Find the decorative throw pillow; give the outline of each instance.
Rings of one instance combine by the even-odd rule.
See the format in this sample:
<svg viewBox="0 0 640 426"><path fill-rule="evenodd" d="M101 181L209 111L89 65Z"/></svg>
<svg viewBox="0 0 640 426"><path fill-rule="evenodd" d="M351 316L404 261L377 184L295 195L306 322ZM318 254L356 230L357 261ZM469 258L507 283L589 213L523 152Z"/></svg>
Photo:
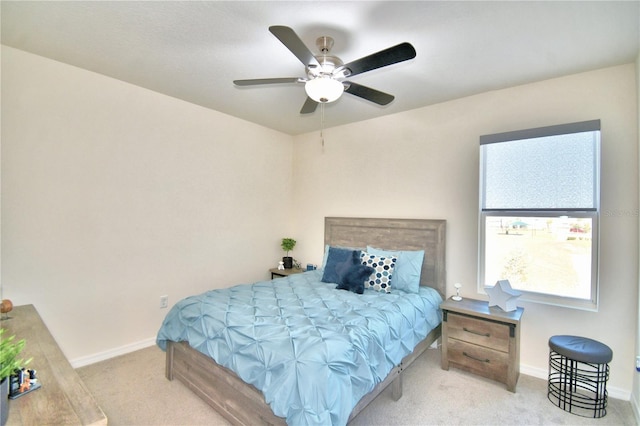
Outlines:
<svg viewBox="0 0 640 426"><path fill-rule="evenodd" d="M391 292L391 282L397 258L392 256L384 257L375 255L365 252L361 252L360 256L362 264L372 267L374 271L365 283L365 288L371 288L377 291L383 291L387 293Z"/></svg>
<svg viewBox="0 0 640 426"><path fill-rule="evenodd" d="M354 250L359 252L361 250L358 248L353 247L337 246L331 246L327 244L325 246L324 255L323 253L322 267L320 267L324 270L326 266L328 258L328 255L331 248L343 249Z"/></svg>
<svg viewBox="0 0 640 426"><path fill-rule="evenodd" d="M350 268L342 278L342 282L336 288L350 291L359 294L363 294L364 290L365 280L367 280L374 271L374 269L368 266L362 264L358 264L350 267Z"/></svg>
<svg viewBox="0 0 640 426"><path fill-rule="evenodd" d="M324 282L340 284L342 281L342 277L354 263L354 256L359 256L359 250L357 254L351 249L333 247L329 247L326 264L324 268L323 275L321 281Z"/></svg>
<svg viewBox="0 0 640 426"><path fill-rule="evenodd" d="M392 288L402 290L413 293L418 293L419 289L422 267L424 259L424 250L412 251L403 251L397 250L395 251L375 248L367 246L368 253L380 256L397 256L397 260L391 284Z"/></svg>

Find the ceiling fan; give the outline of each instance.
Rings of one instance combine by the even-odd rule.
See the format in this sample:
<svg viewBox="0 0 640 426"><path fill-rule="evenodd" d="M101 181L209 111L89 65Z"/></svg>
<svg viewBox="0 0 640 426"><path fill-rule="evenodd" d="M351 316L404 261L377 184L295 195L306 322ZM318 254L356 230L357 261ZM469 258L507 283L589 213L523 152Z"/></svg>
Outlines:
<svg viewBox="0 0 640 426"><path fill-rule="evenodd" d="M335 101L345 92L380 105L386 105L394 100L394 96L344 79L372 70L411 59L416 56L416 51L410 43L405 42L378 52L345 64L337 56L328 55L335 41L330 37L324 36L317 39L316 44L320 51L320 55L314 55L291 28L284 26L270 26L269 31L285 45L304 65L307 77L274 78L234 80L234 84L238 86L245 86L288 83L304 83L307 98L301 109L300 114L314 113L319 103L327 103Z"/></svg>

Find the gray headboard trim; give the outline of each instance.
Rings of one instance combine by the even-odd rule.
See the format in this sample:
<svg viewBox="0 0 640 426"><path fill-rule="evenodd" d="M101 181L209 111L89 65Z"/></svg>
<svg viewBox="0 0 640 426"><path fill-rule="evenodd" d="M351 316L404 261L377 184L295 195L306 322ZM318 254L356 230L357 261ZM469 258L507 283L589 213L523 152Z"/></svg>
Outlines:
<svg viewBox="0 0 640 426"><path fill-rule="evenodd" d="M341 217L325 217L325 243L330 245L365 249L367 245L388 250L425 250L425 255L422 271L420 285L432 287L438 290L442 297L446 297L446 266L445 261L446 239L446 220L418 219L351 218Z"/></svg>

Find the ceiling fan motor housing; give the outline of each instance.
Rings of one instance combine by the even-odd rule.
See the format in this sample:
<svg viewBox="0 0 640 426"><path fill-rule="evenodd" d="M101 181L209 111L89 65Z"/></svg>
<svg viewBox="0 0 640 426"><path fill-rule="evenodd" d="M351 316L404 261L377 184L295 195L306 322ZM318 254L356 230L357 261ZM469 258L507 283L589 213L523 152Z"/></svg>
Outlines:
<svg viewBox="0 0 640 426"><path fill-rule="evenodd" d="M305 85L305 90L310 98L318 102L323 103L333 102L339 98L344 91L344 87L338 78L344 78L344 74L340 69L344 64L337 56L328 55L335 41L330 37L324 36L316 39L316 45L322 54L314 57L320 65L312 64L307 64L306 69L308 80Z"/></svg>
<svg viewBox="0 0 640 426"><path fill-rule="evenodd" d="M335 78L340 78L345 77L338 72L336 76L333 72L343 66L343 62L338 58L334 56L326 55L320 55L315 57L320 65L319 67L315 65L308 65L306 68L306 72L309 79L312 79L321 76L331 76Z"/></svg>

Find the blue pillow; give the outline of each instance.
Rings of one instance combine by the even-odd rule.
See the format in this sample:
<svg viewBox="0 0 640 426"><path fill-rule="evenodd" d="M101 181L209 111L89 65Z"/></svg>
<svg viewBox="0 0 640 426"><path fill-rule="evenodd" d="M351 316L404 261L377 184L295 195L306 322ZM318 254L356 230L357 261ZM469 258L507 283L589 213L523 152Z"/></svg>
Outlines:
<svg viewBox="0 0 640 426"><path fill-rule="evenodd" d="M331 246L327 244L326 243L324 251L322 264L321 268L324 269L326 266L329 250L331 248L335 248L353 250L360 251L360 248L341 246Z"/></svg>
<svg viewBox="0 0 640 426"><path fill-rule="evenodd" d="M346 274L342 278L342 283L339 283L336 289L341 289L350 291L359 294L363 294L364 290L364 283L374 271L374 269L368 266L362 264L358 264L350 267Z"/></svg>
<svg viewBox="0 0 640 426"><path fill-rule="evenodd" d="M326 282L339 284L342 282L342 278L354 263L355 254L353 249L334 247L329 247L326 264L324 267L323 276L321 280L322 282ZM359 258L359 250L357 254Z"/></svg>
<svg viewBox="0 0 640 426"><path fill-rule="evenodd" d="M394 273L391 279L391 288L400 289L412 293L418 293L419 291L421 272L424 259L424 250L413 251L387 250L367 246L367 252L373 254L381 256L397 256L397 259Z"/></svg>

